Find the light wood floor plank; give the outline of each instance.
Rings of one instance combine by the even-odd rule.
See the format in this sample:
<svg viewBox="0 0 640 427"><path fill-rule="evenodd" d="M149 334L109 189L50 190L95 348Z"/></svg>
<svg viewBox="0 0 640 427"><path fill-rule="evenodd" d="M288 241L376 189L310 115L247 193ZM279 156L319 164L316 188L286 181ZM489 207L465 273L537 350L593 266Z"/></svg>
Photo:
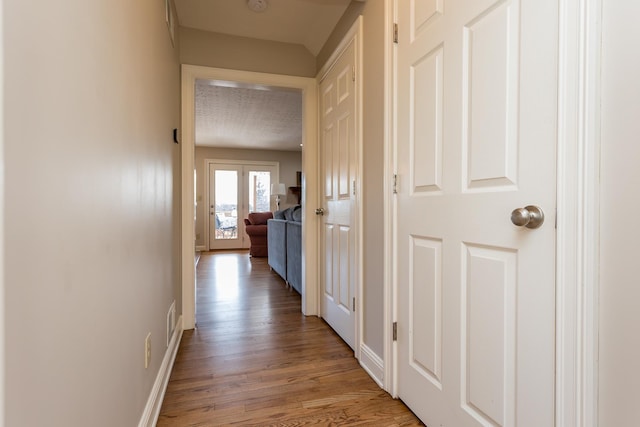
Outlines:
<svg viewBox="0 0 640 427"><path fill-rule="evenodd" d="M423 425L400 401L392 399L361 369L350 348L320 318L303 316L300 309L301 299L297 293L286 288L283 281L269 269L265 258L250 258L247 252L206 252L201 254L197 269L197 328L193 331L185 331L168 386L158 422L158 427L211 426L400 426L418 426Z"/></svg>

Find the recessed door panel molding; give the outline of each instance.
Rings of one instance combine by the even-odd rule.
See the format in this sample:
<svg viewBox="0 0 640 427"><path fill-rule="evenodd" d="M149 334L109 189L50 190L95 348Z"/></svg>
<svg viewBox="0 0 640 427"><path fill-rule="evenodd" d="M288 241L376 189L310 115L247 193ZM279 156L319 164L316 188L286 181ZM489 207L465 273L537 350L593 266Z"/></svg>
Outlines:
<svg viewBox="0 0 640 427"><path fill-rule="evenodd" d="M328 116L333 110L334 102L333 104L334 90L334 84L328 84L322 94L322 111L324 116Z"/></svg>
<svg viewBox="0 0 640 427"><path fill-rule="evenodd" d="M352 196L350 195L351 167L352 163L351 154L351 145L350 141L353 130L352 129L352 117L350 111L346 111L338 120L338 135L337 148L338 158L336 159L337 169L339 173L338 190L338 195L339 199L348 199Z"/></svg>
<svg viewBox="0 0 640 427"><path fill-rule="evenodd" d="M351 94L351 85L350 83L352 74L351 69L348 65L340 71L340 74L337 79L337 105L339 106L348 99Z"/></svg>
<svg viewBox="0 0 640 427"><path fill-rule="evenodd" d="M333 298L333 263L334 243L333 234L334 226L331 224L324 224L324 230L325 242L324 246L325 258L325 284L324 288L325 296Z"/></svg>
<svg viewBox="0 0 640 427"><path fill-rule="evenodd" d="M409 298L412 302L410 306L409 345L410 365L417 375L423 376L437 388L442 391L442 240L418 236L410 236L409 264L410 270Z"/></svg>
<svg viewBox="0 0 640 427"><path fill-rule="evenodd" d="M466 167L464 167L466 190L470 191L489 188L513 189L517 185L519 136L519 84L520 9L518 0L505 0L497 3L464 26L463 53L463 120L464 144Z"/></svg>
<svg viewBox="0 0 640 427"><path fill-rule="evenodd" d="M411 39L414 40L420 32L421 32L440 16L443 14L443 6L444 0L411 0L411 15L413 18L411 22Z"/></svg>
<svg viewBox="0 0 640 427"><path fill-rule="evenodd" d="M333 166L333 147L335 139L335 127L332 122L325 127L322 140L323 160L324 195L325 199L329 200L333 199L334 180Z"/></svg>
<svg viewBox="0 0 640 427"><path fill-rule="evenodd" d="M463 408L483 425L515 426L516 418L516 371L517 337L516 333L517 321L517 290L518 284L517 251L510 249L463 244L463 274L464 280L462 292L462 358L462 396Z"/></svg>
<svg viewBox="0 0 640 427"><path fill-rule="evenodd" d="M352 241L350 234L351 232L351 227L347 226L338 226L339 251L339 301L340 307L348 313L351 309L351 297L350 284L352 281L352 266L350 242Z"/></svg>
<svg viewBox="0 0 640 427"><path fill-rule="evenodd" d="M443 120L443 62L444 46L441 44L413 64L410 71L410 89L413 96L410 116L411 130L411 186L414 193L430 193L441 190L442 186Z"/></svg>

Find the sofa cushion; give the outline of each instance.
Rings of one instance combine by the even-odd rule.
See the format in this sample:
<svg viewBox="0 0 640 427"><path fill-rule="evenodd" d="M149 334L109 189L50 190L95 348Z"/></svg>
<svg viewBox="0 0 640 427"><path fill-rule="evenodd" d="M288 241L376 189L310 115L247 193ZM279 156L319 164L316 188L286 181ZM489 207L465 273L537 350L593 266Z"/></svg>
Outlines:
<svg viewBox="0 0 640 427"><path fill-rule="evenodd" d="M253 225L265 225L267 224L267 220L273 218L273 214L270 212L254 212L248 214L248 218L249 222Z"/></svg>
<svg viewBox="0 0 640 427"><path fill-rule="evenodd" d="M293 219L293 208L291 207L284 210L284 214L285 220L290 221Z"/></svg>
<svg viewBox="0 0 640 427"><path fill-rule="evenodd" d="M285 220L290 221L294 221L301 222L301 207L300 205L296 205L288 208L283 211L284 217ZM295 219L294 215L295 215L296 211L299 211L299 219Z"/></svg>
<svg viewBox="0 0 640 427"><path fill-rule="evenodd" d="M302 222L302 210L300 206L298 206L293 210L292 219L293 221L298 222Z"/></svg>
<svg viewBox="0 0 640 427"><path fill-rule="evenodd" d="M284 212L286 210L277 210L279 211L275 211L273 215L273 218L276 219L284 220L285 219Z"/></svg>

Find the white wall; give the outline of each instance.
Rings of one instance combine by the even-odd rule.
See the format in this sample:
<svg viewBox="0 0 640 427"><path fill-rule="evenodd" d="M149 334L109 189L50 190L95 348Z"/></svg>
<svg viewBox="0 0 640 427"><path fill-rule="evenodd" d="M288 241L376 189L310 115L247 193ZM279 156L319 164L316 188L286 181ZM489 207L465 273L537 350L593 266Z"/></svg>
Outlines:
<svg viewBox="0 0 640 427"><path fill-rule="evenodd" d="M137 426L165 350L166 316L170 303L179 297L179 198L179 146L172 142L172 129L179 126L179 63L165 24L164 1L158 0L5 0L4 23L5 214L6 352L6 424L12 426ZM152 335L152 356L150 369L144 369L144 338L149 331Z"/></svg>
<svg viewBox="0 0 640 427"><path fill-rule="evenodd" d="M286 188L296 185L296 171L302 171L302 155L301 151L285 151L263 150L235 149L206 147L195 147L195 166L197 174L196 189L196 195L198 202L196 209L196 246L205 245L204 234L204 217L208 218L204 210L204 183L207 176L208 172L204 170L204 163L206 159L241 160L256 161L274 161L279 162L280 178L280 182L285 184ZM290 192L285 196L281 196L281 209L289 207L297 204L297 200Z"/></svg>
<svg viewBox="0 0 640 427"><path fill-rule="evenodd" d="M638 241L640 241L640 223L635 216L640 210L640 79L640 54L637 47L640 34L637 18L640 14L640 2L603 0L603 55L602 78L601 226L600 233L601 245L600 320L599 425L604 427L637 425L640 418L640 406L637 401L640 396L640 371L637 366L640 359L640 281Z"/></svg>

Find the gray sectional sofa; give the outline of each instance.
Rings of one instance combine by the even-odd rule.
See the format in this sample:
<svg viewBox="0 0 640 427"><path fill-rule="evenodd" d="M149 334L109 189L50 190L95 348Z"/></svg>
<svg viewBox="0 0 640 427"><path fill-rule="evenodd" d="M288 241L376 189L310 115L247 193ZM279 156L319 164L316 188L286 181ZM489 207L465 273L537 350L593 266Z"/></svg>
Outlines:
<svg viewBox="0 0 640 427"><path fill-rule="evenodd" d="M285 282L299 293L302 291L302 258L301 260L302 210L300 205L280 211L274 212L274 218L267 221L268 256L268 265L285 280Z"/></svg>

